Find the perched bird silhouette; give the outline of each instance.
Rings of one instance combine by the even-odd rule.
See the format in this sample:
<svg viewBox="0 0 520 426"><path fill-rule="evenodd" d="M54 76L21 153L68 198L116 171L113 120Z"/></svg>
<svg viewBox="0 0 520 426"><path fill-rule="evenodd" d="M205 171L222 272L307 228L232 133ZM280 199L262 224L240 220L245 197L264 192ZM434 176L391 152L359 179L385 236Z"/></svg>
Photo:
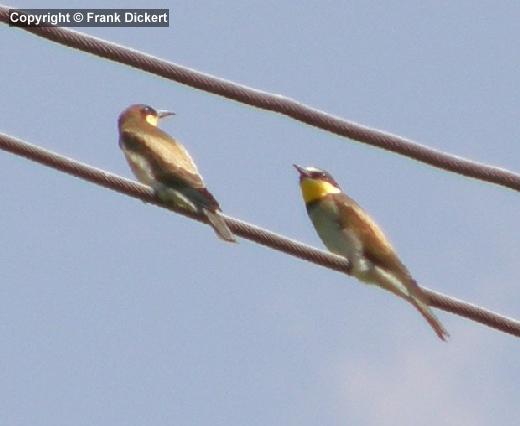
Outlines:
<svg viewBox="0 0 520 426"><path fill-rule="evenodd" d="M217 201L207 189L201 176L195 164L184 146L157 126L160 119L175 113L167 111L158 111L148 105L136 104L130 106L121 113L118 120L119 136L119 144L133 172L139 181L151 187L163 202L188 209L193 212L204 215L219 237L225 241L236 242L236 239L221 215L221 210Z"/></svg>
<svg viewBox="0 0 520 426"><path fill-rule="evenodd" d="M309 216L319 236L325 245L331 252L344 257L350 262L352 275L365 283L377 285L408 301L421 313L440 339L446 340L449 334L428 306L428 299L399 258L383 232L365 211L351 198L342 192L338 184L328 172L314 167L305 167L294 165L300 176L300 186Z"/></svg>

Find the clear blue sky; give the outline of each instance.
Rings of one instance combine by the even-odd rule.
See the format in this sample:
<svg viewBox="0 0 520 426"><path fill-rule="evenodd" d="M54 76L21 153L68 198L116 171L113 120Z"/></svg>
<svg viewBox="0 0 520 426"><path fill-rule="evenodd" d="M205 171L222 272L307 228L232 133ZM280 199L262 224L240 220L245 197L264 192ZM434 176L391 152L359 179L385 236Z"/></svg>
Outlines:
<svg viewBox="0 0 520 426"><path fill-rule="evenodd" d="M442 311L437 312L453 338L447 343L440 342L413 308L385 292L359 284L356 280L242 240L235 246L220 242L208 227L0 151L1 208L0 213L0 416L4 425L366 425L516 425L519 417L519 340ZM419 282L428 287L519 318L519 193L448 173L298 123L45 41L21 30L0 26L2 91L0 130L122 176L132 177L117 144L116 118L124 107L139 102L178 112L162 127L185 143L225 212L321 248L301 201L293 162L325 168L378 220ZM520 170L519 2L415 1L384 2L348 1L156 1L148 6L170 8L173 25L165 29L101 28L80 30L207 72L267 91L284 94L343 117L405 136L433 147L514 170ZM142 7L142 1L23 1L18 7Z"/></svg>

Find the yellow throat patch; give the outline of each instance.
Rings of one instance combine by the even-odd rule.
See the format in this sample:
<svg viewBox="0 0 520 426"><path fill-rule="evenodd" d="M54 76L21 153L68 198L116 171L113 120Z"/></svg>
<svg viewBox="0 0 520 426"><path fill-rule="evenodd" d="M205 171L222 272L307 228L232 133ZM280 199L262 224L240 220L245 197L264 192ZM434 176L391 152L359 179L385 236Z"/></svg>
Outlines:
<svg viewBox="0 0 520 426"><path fill-rule="evenodd" d="M306 204L308 203L319 200L329 194L340 193L341 190L329 182L316 179L304 178L300 183L303 198Z"/></svg>
<svg viewBox="0 0 520 426"><path fill-rule="evenodd" d="M147 122L153 126L157 126L158 124L158 117L154 115L150 114L147 114L145 118Z"/></svg>

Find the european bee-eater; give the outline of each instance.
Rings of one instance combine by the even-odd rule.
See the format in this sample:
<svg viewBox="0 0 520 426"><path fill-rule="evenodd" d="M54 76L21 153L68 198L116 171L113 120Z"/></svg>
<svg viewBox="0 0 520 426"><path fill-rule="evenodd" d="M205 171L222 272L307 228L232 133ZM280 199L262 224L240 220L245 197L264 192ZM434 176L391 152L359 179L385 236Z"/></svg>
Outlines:
<svg viewBox="0 0 520 426"><path fill-rule="evenodd" d="M224 240L236 243L235 237L220 214L220 206L214 197L207 189L192 159L184 146L157 126L160 119L175 113L167 111L158 111L148 105L136 104L129 107L120 114L118 122L119 134L119 144L133 172L139 181L151 187L163 202L186 208L196 213L205 215L218 236Z"/></svg>
<svg viewBox="0 0 520 426"><path fill-rule="evenodd" d="M419 311L442 340L446 340L449 334L428 306L428 299L399 258L383 232L365 211L351 198L342 192L338 184L328 172L312 167L305 167L294 165L300 176L300 186L308 214L319 236L327 248L332 252L346 258L351 266L351 274L363 282L380 286L407 300Z"/></svg>

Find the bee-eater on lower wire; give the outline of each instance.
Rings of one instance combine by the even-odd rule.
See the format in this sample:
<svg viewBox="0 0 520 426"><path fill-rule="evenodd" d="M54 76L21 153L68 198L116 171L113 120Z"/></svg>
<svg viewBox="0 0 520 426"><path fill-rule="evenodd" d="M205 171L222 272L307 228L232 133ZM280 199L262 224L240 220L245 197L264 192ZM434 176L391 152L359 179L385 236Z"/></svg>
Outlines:
<svg viewBox="0 0 520 426"><path fill-rule="evenodd" d="M377 285L403 298L412 304L422 315L441 339L445 341L449 334L428 306L428 299L397 255L392 246L379 227L361 207L351 198L342 192L339 186L334 179L328 172L312 167L305 167L294 165L300 175L300 186L309 216L319 236L327 248L332 252L346 258L350 262L352 275L365 283Z"/></svg>
<svg viewBox="0 0 520 426"><path fill-rule="evenodd" d="M207 189L192 159L184 146L157 126L160 119L174 114L173 112L156 110L148 105L136 104L129 107L122 112L118 119L119 136L119 144L133 172L139 181L151 187L163 202L189 209L193 212L205 215L218 236L224 240L231 242L236 242L235 238L221 215L220 205Z"/></svg>

